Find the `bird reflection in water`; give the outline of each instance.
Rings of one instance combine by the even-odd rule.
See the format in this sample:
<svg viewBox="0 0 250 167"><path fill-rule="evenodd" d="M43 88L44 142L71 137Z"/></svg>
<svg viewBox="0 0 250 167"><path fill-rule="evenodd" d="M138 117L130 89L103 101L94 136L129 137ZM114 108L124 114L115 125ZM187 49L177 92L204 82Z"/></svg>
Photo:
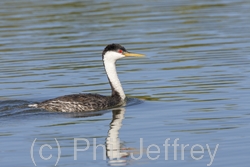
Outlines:
<svg viewBox="0 0 250 167"><path fill-rule="evenodd" d="M125 166L131 163L131 159L129 157L131 153L136 154L137 154L138 151L134 148L129 148L123 147L123 145L120 141L119 134L119 130L120 130L122 126L122 122L124 118L125 112L125 108L121 107L112 110L112 118L106 139L105 145L106 149L105 148L106 154L107 162L109 166ZM106 113L110 112L110 110L103 110L105 111L87 112L82 112L76 113L78 112L72 113L63 113L68 117L78 118L89 117L100 116ZM58 114L60 113L54 112L50 113L53 114Z"/></svg>
<svg viewBox="0 0 250 167"><path fill-rule="evenodd" d="M125 112L125 108L120 108L112 111L113 113L113 118L110 124L110 128L108 132L108 135L106 139L106 153L108 160L108 164L112 166L116 166L118 165L120 166L127 165L127 158L125 158L129 156L129 153L127 152L120 152L126 150L126 148L121 148L121 145L119 137L119 131L122 125L122 120L123 122Z"/></svg>

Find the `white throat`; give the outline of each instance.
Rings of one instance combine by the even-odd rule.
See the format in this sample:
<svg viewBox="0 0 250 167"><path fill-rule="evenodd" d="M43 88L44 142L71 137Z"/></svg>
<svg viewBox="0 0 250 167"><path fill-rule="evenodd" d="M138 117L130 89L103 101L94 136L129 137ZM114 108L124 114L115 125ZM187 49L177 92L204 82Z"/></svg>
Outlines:
<svg viewBox="0 0 250 167"><path fill-rule="evenodd" d="M126 97L122 87L116 71L116 68L115 63L118 58L113 58L116 56L112 56L110 55L115 54L117 53L110 52L108 56L105 55L104 59L103 59L106 72L108 77L110 81L110 82L115 90L116 91L118 92L122 99L123 100L125 100ZM118 57L121 58L123 57Z"/></svg>

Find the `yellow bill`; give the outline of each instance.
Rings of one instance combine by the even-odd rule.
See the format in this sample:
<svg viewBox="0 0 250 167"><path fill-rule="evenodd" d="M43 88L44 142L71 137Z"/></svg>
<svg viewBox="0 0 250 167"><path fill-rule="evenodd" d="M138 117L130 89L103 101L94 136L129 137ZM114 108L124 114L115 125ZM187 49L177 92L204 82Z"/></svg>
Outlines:
<svg viewBox="0 0 250 167"><path fill-rule="evenodd" d="M127 52L123 52L123 56L124 54L127 58L129 56L138 57L142 57L146 55L134 53Z"/></svg>

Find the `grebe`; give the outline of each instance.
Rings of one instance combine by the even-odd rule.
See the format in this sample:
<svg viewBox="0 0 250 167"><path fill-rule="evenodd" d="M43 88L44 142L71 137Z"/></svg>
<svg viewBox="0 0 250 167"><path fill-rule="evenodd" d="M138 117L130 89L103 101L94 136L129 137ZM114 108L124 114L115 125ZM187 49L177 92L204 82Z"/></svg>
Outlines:
<svg viewBox="0 0 250 167"><path fill-rule="evenodd" d="M50 111L72 112L93 111L100 110L115 107L121 105L125 102L126 98L125 94L122 87L117 75L116 68L115 64L118 59L129 56L136 56L140 57L145 55L135 53L131 53L127 51L124 47L119 44L111 44L106 46L102 53L102 58L103 62L106 72L112 91L111 96L105 96L97 94L77 94L67 95L48 100L35 104L30 104L29 107L38 108L44 109Z"/></svg>

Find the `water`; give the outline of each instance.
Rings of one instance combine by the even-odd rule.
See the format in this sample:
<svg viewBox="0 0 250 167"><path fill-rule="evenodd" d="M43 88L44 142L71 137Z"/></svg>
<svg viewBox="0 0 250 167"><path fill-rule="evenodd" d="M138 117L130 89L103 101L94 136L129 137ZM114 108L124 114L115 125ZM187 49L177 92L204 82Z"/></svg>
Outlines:
<svg viewBox="0 0 250 167"><path fill-rule="evenodd" d="M1 166L59 166L167 166L240 166L249 166L250 144L249 125L250 65L250 3L246 0L229 0L207 1L203 0L153 1L88 1L66 0L57 1L19 0L13 1L1 0L0 5L0 93L0 158ZM125 92L131 99L127 105L117 109L86 113L56 113L27 108L27 104L67 94L80 93L95 93L110 95L110 87L106 78L101 59L101 51L108 43L120 43L130 51L146 54L145 58L129 58L117 61L117 70ZM120 160L115 159L116 155L121 156ZM174 147L175 141L179 146ZM112 150L115 155L111 158Z"/></svg>

